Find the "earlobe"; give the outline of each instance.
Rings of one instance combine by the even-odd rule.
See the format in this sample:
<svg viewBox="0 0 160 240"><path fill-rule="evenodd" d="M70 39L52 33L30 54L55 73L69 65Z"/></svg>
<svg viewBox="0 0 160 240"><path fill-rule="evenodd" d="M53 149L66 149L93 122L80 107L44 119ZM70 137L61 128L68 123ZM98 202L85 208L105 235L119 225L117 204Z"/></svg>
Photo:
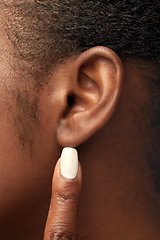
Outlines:
<svg viewBox="0 0 160 240"><path fill-rule="evenodd" d="M57 130L57 139L58 143L62 146L69 146L74 147L81 144L93 135L97 131L105 125L109 120L114 112L115 109L118 102L122 87L123 71L123 66L119 58L112 50L105 47L94 47L81 54L72 62L70 62L69 71L67 79L68 82L66 92L68 92L68 97L67 99L68 103L67 107L64 111L58 125ZM70 70L74 67L74 71Z"/></svg>

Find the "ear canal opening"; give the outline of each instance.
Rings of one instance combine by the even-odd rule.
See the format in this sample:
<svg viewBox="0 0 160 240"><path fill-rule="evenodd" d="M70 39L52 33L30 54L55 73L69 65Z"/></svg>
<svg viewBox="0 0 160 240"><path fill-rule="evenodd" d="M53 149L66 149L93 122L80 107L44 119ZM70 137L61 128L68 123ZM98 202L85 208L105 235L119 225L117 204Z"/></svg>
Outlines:
<svg viewBox="0 0 160 240"><path fill-rule="evenodd" d="M69 95L67 99L68 107L72 107L74 105L75 101L74 102L74 97L70 95L70 97Z"/></svg>
<svg viewBox="0 0 160 240"><path fill-rule="evenodd" d="M73 95L69 95L67 98L67 106L63 114L64 119L68 114L70 110L74 104L75 103L74 96Z"/></svg>

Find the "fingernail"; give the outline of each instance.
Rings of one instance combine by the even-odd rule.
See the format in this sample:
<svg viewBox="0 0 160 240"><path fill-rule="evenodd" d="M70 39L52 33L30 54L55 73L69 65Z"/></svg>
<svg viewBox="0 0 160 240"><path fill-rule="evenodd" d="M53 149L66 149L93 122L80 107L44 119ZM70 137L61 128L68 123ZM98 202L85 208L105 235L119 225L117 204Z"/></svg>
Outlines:
<svg viewBox="0 0 160 240"><path fill-rule="evenodd" d="M60 162L61 175L68 179L73 179L77 176L78 168L78 154L76 149L69 147L67 147L62 150L62 152Z"/></svg>

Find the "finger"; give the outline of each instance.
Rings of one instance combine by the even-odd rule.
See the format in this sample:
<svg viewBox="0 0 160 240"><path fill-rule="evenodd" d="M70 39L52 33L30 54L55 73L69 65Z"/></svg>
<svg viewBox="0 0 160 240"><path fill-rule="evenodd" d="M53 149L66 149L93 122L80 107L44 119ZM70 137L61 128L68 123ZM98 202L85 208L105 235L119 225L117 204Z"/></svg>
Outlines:
<svg viewBox="0 0 160 240"><path fill-rule="evenodd" d="M45 229L44 240L57 240L61 239L65 240L67 239L71 240L75 240L77 235L77 218L78 204L81 187L81 181L82 177L80 163L79 165L77 151L72 148L64 148L61 157L58 161L55 168L52 185L52 194L49 212Z"/></svg>

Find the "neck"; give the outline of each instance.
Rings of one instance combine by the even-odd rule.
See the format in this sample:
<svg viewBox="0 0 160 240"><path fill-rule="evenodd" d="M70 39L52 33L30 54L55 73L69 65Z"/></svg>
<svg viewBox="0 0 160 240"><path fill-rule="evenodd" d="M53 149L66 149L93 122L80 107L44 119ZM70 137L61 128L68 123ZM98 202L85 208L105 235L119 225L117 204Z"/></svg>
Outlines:
<svg viewBox="0 0 160 240"><path fill-rule="evenodd" d="M114 156L110 154L111 143L100 147L95 151L93 151L92 144L86 143L86 152L80 156L83 172L83 184L79 215L79 239L96 240L98 238L103 240L108 239L114 239L133 240L142 239L149 240L151 239L158 240L160 236L157 234L159 230L159 221L154 204L154 193L152 184L149 178L150 174L150 171L147 166L145 161L140 154L134 151L129 153L122 154L120 146L123 142L115 144L114 152ZM91 155L87 155L89 151ZM103 154L105 151L105 157Z"/></svg>

